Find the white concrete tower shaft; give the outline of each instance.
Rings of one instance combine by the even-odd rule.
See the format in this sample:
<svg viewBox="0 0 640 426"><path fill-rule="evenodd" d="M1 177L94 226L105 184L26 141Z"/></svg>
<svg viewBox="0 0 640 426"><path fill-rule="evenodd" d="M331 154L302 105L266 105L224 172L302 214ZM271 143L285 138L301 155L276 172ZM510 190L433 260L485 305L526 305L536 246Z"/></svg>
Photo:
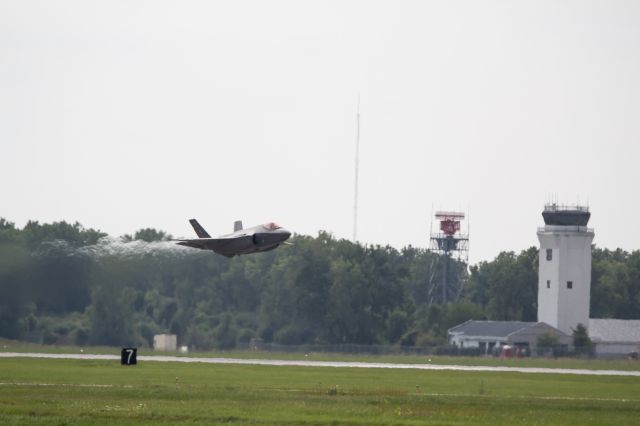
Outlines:
<svg viewBox="0 0 640 426"><path fill-rule="evenodd" d="M545 206L543 214L545 226L538 229L537 235L540 243L538 297L538 321L546 323L570 335L579 323L588 328L589 320L591 273L591 246L594 236L594 230L586 227L590 214L585 207L564 207L553 204Z"/></svg>

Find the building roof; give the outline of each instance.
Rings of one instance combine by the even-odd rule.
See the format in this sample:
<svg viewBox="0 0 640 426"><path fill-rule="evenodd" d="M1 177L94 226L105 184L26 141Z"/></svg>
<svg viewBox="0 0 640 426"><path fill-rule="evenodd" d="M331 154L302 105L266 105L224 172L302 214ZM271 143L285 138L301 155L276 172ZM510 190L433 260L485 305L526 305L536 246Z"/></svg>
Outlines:
<svg viewBox="0 0 640 426"><path fill-rule="evenodd" d="M467 336L483 336L506 337L514 333L536 325L541 323L533 322L509 321L479 321L469 320L448 330L449 333L454 334L463 334Z"/></svg>
<svg viewBox="0 0 640 426"><path fill-rule="evenodd" d="M640 320L601 319L590 319L588 329L590 339L595 342L626 343L640 343Z"/></svg>

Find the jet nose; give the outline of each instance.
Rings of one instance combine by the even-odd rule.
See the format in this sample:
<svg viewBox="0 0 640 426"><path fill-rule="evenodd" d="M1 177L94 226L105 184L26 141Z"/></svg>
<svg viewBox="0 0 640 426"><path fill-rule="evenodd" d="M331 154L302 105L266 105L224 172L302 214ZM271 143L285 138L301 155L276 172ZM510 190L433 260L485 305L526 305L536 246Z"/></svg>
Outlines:
<svg viewBox="0 0 640 426"><path fill-rule="evenodd" d="M291 234L291 232L285 229L281 229L277 231L280 235L282 239L282 241L285 241L290 238Z"/></svg>

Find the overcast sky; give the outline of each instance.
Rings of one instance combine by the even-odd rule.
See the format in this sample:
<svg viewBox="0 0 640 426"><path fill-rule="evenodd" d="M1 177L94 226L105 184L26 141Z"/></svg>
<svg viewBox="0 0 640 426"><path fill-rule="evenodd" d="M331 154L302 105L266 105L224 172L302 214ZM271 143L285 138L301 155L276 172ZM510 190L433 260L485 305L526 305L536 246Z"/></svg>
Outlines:
<svg viewBox="0 0 640 426"><path fill-rule="evenodd" d="M187 220L196 216L211 234L230 233L235 219L243 219L247 226L274 220L296 233L315 235L322 228L343 239L352 237L357 98L360 93L361 133L358 239L363 243L427 247L433 210L462 210L470 214L470 262L493 259L501 250L519 251L537 243L536 233L546 201L589 204L598 247L640 249L640 166L640 1L632 1L204 1L0 1L0 215L22 227L29 220L78 222L116 236L150 226L178 236L194 236Z"/></svg>

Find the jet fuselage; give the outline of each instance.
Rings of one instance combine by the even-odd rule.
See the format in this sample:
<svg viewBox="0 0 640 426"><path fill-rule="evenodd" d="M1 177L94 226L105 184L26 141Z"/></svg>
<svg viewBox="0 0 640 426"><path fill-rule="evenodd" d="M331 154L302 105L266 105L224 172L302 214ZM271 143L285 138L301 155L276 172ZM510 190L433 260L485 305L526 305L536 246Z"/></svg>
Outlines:
<svg viewBox="0 0 640 426"><path fill-rule="evenodd" d="M210 250L222 255L229 257L245 254L273 250L283 243L290 237L291 233L285 229L272 222L262 225L255 226L247 229L242 229L242 224L238 221L235 226L236 230L229 234L223 235L217 238L211 238L209 235L195 219L191 219L190 222L199 237L198 239L179 240L177 244L199 249Z"/></svg>

